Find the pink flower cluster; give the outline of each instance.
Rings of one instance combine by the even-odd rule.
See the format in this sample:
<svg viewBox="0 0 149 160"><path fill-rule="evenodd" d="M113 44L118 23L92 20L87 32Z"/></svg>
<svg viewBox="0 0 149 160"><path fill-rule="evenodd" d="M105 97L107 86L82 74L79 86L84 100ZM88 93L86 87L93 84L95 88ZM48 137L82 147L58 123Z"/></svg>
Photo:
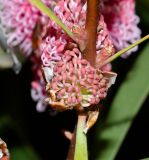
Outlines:
<svg viewBox="0 0 149 160"><path fill-rule="evenodd" d="M54 10L57 15L68 28L73 31L73 29L83 29L81 30L85 29L86 15L87 8L87 4L86 1L76 0L63 0L56 4L56 5L54 8ZM110 45L111 49L113 46L111 38L108 32L106 23L104 22L104 18L101 14L101 16L99 20L98 28L97 32L98 32L97 38L97 42L96 46L97 50L97 54L101 52L99 51L103 48L108 48ZM112 52L111 54L113 54Z"/></svg>
<svg viewBox="0 0 149 160"><path fill-rule="evenodd" d="M48 27L47 27L49 31L41 46L41 50L42 54L41 58L44 66L46 67L46 70L43 68L47 82L47 90L49 94L48 103L54 108L60 110L64 110L68 109L73 108L80 110L81 107L87 107L99 103L101 99L105 98L109 84L111 77L107 73L103 73L97 69L90 66L89 62L83 59L80 51L76 47L78 46L75 44L72 45L72 42L67 36L55 23L50 21ZM62 0L54 6L54 10L57 15L70 30L78 29L79 30L85 29L86 11L86 2L78 0L77 1L71 0ZM113 32L109 32L111 23L110 22L106 24L104 20L105 13L103 9L103 15L100 16L97 33L98 33L96 46L97 52L97 56L96 60L97 66L110 56L115 53L113 42L111 39ZM111 3L107 4L104 1L102 8L106 8ZM120 16L121 15L117 15L119 18L115 19L115 24L119 22ZM112 68L108 64L104 70L109 70ZM127 42L122 39L123 47L126 47L125 44ZM124 18L122 22L123 24L126 19ZM116 76L113 74L112 78Z"/></svg>
<svg viewBox="0 0 149 160"><path fill-rule="evenodd" d="M48 81L47 86L47 91L49 94L49 98L47 98L48 103L55 109L61 111L74 108L77 110L85 110L83 109L92 105L98 104L102 99L106 97L107 93L107 91L110 85L110 81L111 77L105 75L105 72L101 72L101 70L96 69L92 67L88 61L82 58L82 54L81 53L77 48L73 48L72 50L67 50L63 53L62 58L62 60L58 62L57 63L54 68L54 77L50 80L46 80ZM45 79L48 79L48 71L49 70L45 71ZM107 75L111 75L112 77L116 76L111 74L106 72Z"/></svg>
<svg viewBox="0 0 149 160"><path fill-rule="evenodd" d="M103 0L100 7L101 14L97 30L97 40L96 45L97 55L96 60L97 68L90 67L90 63L83 59L81 52L77 49L77 45L64 33L60 27L50 20L37 9L30 4L28 0L0 0L1 9L0 10L0 27L6 37L9 47L13 47L18 46L26 56L31 54L33 50L33 36L35 28L39 23L46 28L40 47L32 57L34 78L33 78L31 94L33 99L37 102L37 110L44 111L47 105L45 98L49 95L48 103L55 107L58 110L60 105L64 110L73 107L79 109L81 107L87 107L93 104L97 104L106 96L109 86L111 78L115 76L97 69L99 65L107 58L115 53L114 47L119 50L127 46L140 38L140 31L137 26L139 19L135 14L135 4L134 0ZM87 5L86 0L42 0L48 7L52 7L54 12L71 31L77 30L84 31L86 18ZM43 63L43 71L45 75L47 86L45 91L45 83L42 77L42 72L40 66ZM138 48L134 48L122 57L125 57ZM110 64L105 67L101 70L111 70ZM46 90L49 92L47 96Z"/></svg>
<svg viewBox="0 0 149 160"><path fill-rule="evenodd" d="M6 37L8 46L12 48L16 46L18 46L21 50L26 56L30 55L33 50L32 42L34 30L38 22L39 22L44 25L46 23L47 19L41 12L30 4L28 0L0 0L0 7L1 5L0 14L0 27L3 32L4 36ZM42 0L46 5L50 7L50 1L48 0Z"/></svg>
<svg viewBox="0 0 149 160"><path fill-rule="evenodd" d="M103 0L103 3L102 12L106 23L110 34L112 38L112 41L117 50L120 50L135 42L136 40L140 39L141 32L137 25L138 25L139 21L139 17L135 14L135 0ZM131 53L136 51L138 47L135 47L122 56L124 58L131 54Z"/></svg>
<svg viewBox="0 0 149 160"><path fill-rule="evenodd" d="M46 38L41 45L41 50L42 54L41 58L44 66L49 66L54 64L55 62L53 61L58 61L62 58L60 58L64 52L65 48L66 50L66 44L68 47L68 41L69 43L72 41L53 21L50 21L47 28L49 31ZM86 13L87 7L85 2L78 0L77 1L71 0L63 0L61 1L55 5L54 10L57 15L70 30L74 31L84 31L85 27ZM102 55L103 51L101 50L105 49L107 53L105 57L105 54L102 56L98 56L98 64L101 59L103 60L103 56L104 56L104 60L113 54L114 54L114 46L113 46L111 38L108 32L106 24L104 21L104 16L103 18L102 14L99 20L96 46L97 50L97 54L101 54Z"/></svg>
<svg viewBox="0 0 149 160"><path fill-rule="evenodd" d="M86 18L86 10L87 6L85 2L86 1L80 0L62 0L60 1L59 1L56 5L54 9L54 11L57 15L68 28L71 29L76 26L83 27L84 27Z"/></svg>
<svg viewBox="0 0 149 160"><path fill-rule="evenodd" d="M55 29L51 23L51 20L47 26L48 34L47 32L45 40L44 38L42 39L44 39L40 46L41 54L42 52L41 59L42 61L44 66L49 66L53 67L56 62L60 60L61 60L61 55L62 57L63 52L65 49L68 42L69 38L66 34L64 34L60 28Z"/></svg>
<svg viewBox="0 0 149 160"><path fill-rule="evenodd" d="M31 84L31 96L34 101L38 103L37 104L36 107L37 111L41 112L45 111L46 108L48 104L47 104L45 100L47 97L46 91L45 89L45 85L46 85L44 80L43 77L41 69L41 61L38 56L33 56L31 60L33 65L32 68L33 76L33 80Z"/></svg>

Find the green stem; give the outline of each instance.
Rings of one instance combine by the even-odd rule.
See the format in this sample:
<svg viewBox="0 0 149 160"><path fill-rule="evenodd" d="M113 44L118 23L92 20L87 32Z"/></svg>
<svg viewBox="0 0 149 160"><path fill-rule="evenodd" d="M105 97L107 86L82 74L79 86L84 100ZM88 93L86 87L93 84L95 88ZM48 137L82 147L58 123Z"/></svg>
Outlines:
<svg viewBox="0 0 149 160"><path fill-rule="evenodd" d="M75 127L72 138L70 142L69 151L68 150L67 160L74 160L75 144L76 142L76 127Z"/></svg>
<svg viewBox="0 0 149 160"><path fill-rule="evenodd" d="M116 59L126 52L139 44L148 39L149 39L149 35L146 35L146 36L142 38L134 43L128 46L128 47L121 50L115 54L104 61L100 66L100 68L109 63Z"/></svg>
<svg viewBox="0 0 149 160"><path fill-rule="evenodd" d="M54 20L56 24L60 26L68 35L69 36L73 39L74 39L74 35L73 34L65 25L55 14L52 10L47 7L43 2L40 1L42 0L28 0L35 6L43 13L53 20Z"/></svg>
<svg viewBox="0 0 149 160"><path fill-rule="evenodd" d="M87 138L85 133L83 132L86 121L86 115L84 114L79 114L78 117L77 129L76 138L75 152L74 156L74 160L88 160L88 156L87 145Z"/></svg>

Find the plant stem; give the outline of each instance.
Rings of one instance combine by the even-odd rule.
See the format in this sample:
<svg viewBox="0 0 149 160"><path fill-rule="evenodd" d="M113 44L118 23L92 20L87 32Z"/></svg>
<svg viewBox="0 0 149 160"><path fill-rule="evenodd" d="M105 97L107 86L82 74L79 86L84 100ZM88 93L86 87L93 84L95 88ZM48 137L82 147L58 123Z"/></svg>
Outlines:
<svg viewBox="0 0 149 160"><path fill-rule="evenodd" d="M54 22L62 28L68 35L70 37L73 39L74 39L74 35L73 34L65 25L55 14L55 13L42 2L40 1L42 0L28 0L35 6L43 13L53 20L54 20Z"/></svg>
<svg viewBox="0 0 149 160"><path fill-rule="evenodd" d="M78 117L77 129L76 138L75 152L74 156L74 160L88 160L88 156L87 145L87 139L86 135L83 131L86 121L86 115L84 114L79 114Z"/></svg>
<svg viewBox="0 0 149 160"><path fill-rule="evenodd" d="M134 43L123 49L118 52L104 61L100 66L101 69L104 65L105 65L111 62L116 59L129 50L141 43L148 39L149 39L149 35L146 35L146 36L142 38Z"/></svg>
<svg viewBox="0 0 149 160"><path fill-rule="evenodd" d="M99 0L87 0L87 12L86 27L85 27L87 34L87 40L86 47L84 51L84 56L91 64L93 66L95 65L96 51L96 44L97 32L97 28L99 16Z"/></svg>
<svg viewBox="0 0 149 160"><path fill-rule="evenodd" d="M97 33L97 29L99 14L99 0L87 0L87 13L86 18L87 16L85 29L87 33L87 40L85 50L83 51L84 55L84 59L85 58L89 61L92 66L94 66L96 61L96 43ZM76 136L76 142L75 147L74 160L88 160L87 142L87 138L85 133L83 131L85 126L86 120L86 114L79 114L78 117L77 129Z"/></svg>

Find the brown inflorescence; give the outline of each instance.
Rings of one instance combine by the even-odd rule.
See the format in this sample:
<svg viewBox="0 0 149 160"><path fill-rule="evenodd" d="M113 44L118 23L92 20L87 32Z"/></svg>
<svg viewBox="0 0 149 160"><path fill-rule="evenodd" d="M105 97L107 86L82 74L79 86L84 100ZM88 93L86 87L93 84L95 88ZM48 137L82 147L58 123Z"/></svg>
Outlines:
<svg viewBox="0 0 149 160"><path fill-rule="evenodd" d="M9 151L8 151L6 143L0 138L0 159L3 160L9 160Z"/></svg>

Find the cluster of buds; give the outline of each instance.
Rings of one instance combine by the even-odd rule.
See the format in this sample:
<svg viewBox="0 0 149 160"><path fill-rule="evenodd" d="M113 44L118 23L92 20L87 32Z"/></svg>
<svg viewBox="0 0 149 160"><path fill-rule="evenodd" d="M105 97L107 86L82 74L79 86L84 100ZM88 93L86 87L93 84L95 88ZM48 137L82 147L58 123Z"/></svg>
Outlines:
<svg viewBox="0 0 149 160"><path fill-rule="evenodd" d="M43 68L45 74L45 78L47 82L47 84L46 89L49 95L47 99L48 103L52 106L51 107L57 110L61 111L69 109L75 109L78 111L83 111L87 109L93 105L97 105L100 101L106 97L108 89L115 80L116 74L108 72L102 72L101 70L93 68L88 61L82 58L82 54L81 53L77 48L73 48L72 50L66 50L63 55L61 61L57 62L53 69L53 79L49 78L49 72L51 72L50 68L46 67Z"/></svg>
<svg viewBox="0 0 149 160"><path fill-rule="evenodd" d="M3 160L9 160L9 151L8 151L6 143L0 138L0 159Z"/></svg>

